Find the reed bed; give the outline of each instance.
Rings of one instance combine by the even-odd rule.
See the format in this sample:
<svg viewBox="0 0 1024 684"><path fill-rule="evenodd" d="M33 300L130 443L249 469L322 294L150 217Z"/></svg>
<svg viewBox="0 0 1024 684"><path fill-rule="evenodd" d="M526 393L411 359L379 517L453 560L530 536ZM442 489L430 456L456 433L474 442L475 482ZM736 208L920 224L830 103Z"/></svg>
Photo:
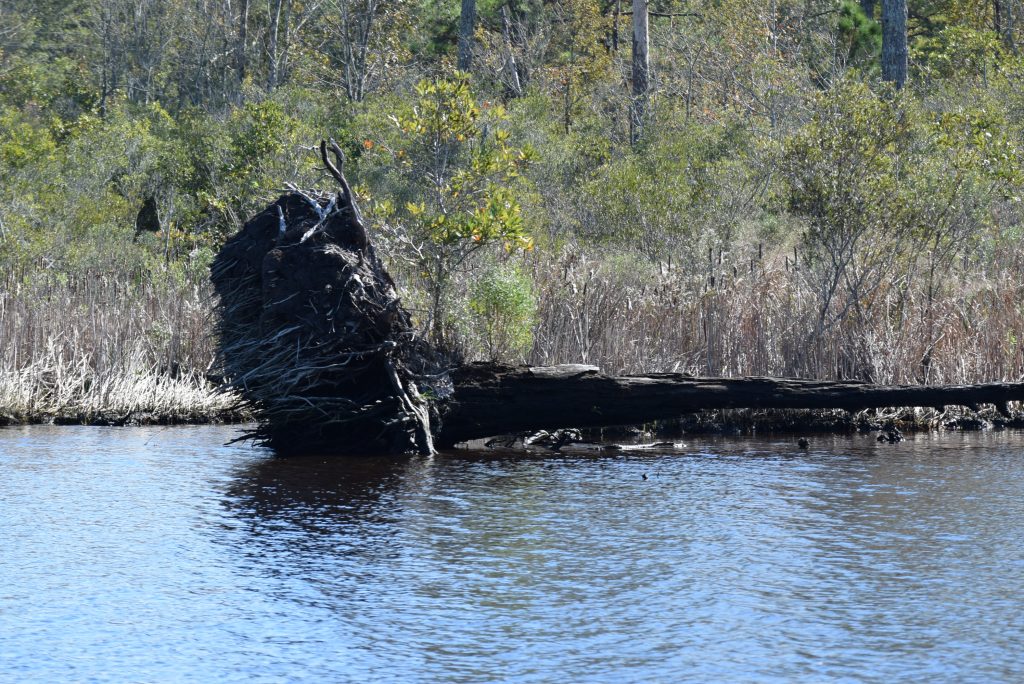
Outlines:
<svg viewBox="0 0 1024 684"><path fill-rule="evenodd" d="M5 273L0 290L0 422L151 423L201 422L246 418L236 396L219 388L205 376L213 354L209 291L204 281L191 282L176 272L116 272L88 271L72 275L40 269L25 273Z"/></svg>
<svg viewBox="0 0 1024 684"><path fill-rule="evenodd" d="M1024 309L1024 270L1021 259L1006 257L986 266L944 272L942 281L929 287L912 269L892 273L864 300L843 314L841 301L822 305L814 271L787 254L735 260L712 258L707 265L654 263L575 248L565 250L556 258L532 257L528 264L540 294L538 320L530 362L536 364L579 362L595 364L612 373L675 372L712 376L781 376L826 379L856 379L885 384L940 384L1022 380L1024 376Z"/></svg>
<svg viewBox="0 0 1024 684"><path fill-rule="evenodd" d="M823 311L815 271L789 251L742 258L716 254L701 263L658 261L598 248L574 246L555 252L524 254L521 266L533 279L538 300L533 349L524 360L532 364L591 363L613 373L676 372L712 376L782 376L827 379L860 379L886 384L945 384L1024 379L1024 255L1008 251L982 265L963 263L945 270L940 281L927 283L920 269L909 267L890 273L854 313L842 314L840 301L825 310L828 325L820 325ZM70 276L40 267L24 272L0 273L0 422L54 421L90 423L190 422L249 418L236 395L208 380L215 351L213 297L203 268L188 276L176 269L87 270ZM921 415L922 422L939 424L942 415ZM485 353L468 349L468 359ZM416 298L407 288L404 299Z"/></svg>

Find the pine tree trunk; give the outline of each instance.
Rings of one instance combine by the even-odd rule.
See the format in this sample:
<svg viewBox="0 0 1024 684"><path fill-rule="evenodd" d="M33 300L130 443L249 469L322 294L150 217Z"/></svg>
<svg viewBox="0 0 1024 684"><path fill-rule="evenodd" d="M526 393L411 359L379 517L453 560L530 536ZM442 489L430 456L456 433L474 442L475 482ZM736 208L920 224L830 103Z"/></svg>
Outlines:
<svg viewBox="0 0 1024 684"><path fill-rule="evenodd" d="M882 0L882 30L883 34L882 55L882 71L883 79L895 83L897 88L902 88L906 82L908 65L907 26L907 0Z"/></svg>
<svg viewBox="0 0 1024 684"><path fill-rule="evenodd" d="M462 0L458 41L458 49L457 66L460 71L470 72L472 65L473 36L475 24L475 18L476 0Z"/></svg>
<svg viewBox="0 0 1024 684"><path fill-rule="evenodd" d="M511 34L511 29L507 4L502 6L500 11L504 46L506 53L504 68L506 75L506 86L513 97L520 97L522 94L522 87L514 55Z"/></svg>
<svg viewBox="0 0 1024 684"><path fill-rule="evenodd" d="M630 118L631 128L631 140L634 144L640 139L647 114L648 106L650 81L649 58L648 0L633 0L632 75L632 91L633 99Z"/></svg>
<svg viewBox="0 0 1024 684"><path fill-rule="evenodd" d="M247 66L247 54L246 50L248 29L249 13L249 0L241 0L236 48L236 68L239 87L238 98L240 102L242 98L241 91L246 76Z"/></svg>
<svg viewBox="0 0 1024 684"><path fill-rule="evenodd" d="M1014 2L1007 0L993 0L993 27L996 34L1000 36L1004 47L1017 55L1017 50L1014 35Z"/></svg>
<svg viewBox="0 0 1024 684"><path fill-rule="evenodd" d="M270 22L268 40L268 71L267 90L271 92L275 89L278 83L279 52L278 43L278 38L281 16L284 0L272 0L270 7Z"/></svg>

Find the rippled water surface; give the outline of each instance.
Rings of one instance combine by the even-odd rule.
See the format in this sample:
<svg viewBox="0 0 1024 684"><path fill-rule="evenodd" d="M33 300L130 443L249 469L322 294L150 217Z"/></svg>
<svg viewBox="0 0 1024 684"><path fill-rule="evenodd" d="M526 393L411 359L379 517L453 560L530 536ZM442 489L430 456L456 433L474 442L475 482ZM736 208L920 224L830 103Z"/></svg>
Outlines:
<svg viewBox="0 0 1024 684"><path fill-rule="evenodd" d="M1024 681L1024 434L924 435L896 445L878 444L867 437L817 438L801 453L789 439L693 439L674 453L531 457L449 453L434 458L333 462L318 458L278 460L251 446L225 446L234 428L30 428L0 429L0 681L224 682L486 682Z"/></svg>

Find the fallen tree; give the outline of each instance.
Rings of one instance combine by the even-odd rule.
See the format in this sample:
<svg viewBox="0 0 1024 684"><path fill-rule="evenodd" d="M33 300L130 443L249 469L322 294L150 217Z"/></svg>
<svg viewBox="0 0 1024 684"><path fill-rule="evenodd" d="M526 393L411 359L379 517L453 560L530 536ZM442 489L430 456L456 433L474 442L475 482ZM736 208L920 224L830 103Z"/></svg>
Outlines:
<svg viewBox="0 0 1024 684"><path fill-rule="evenodd" d="M420 338L389 274L376 254L352 191L341 170L342 152L333 142L320 144L322 162L341 188L332 194L293 188L255 217L224 245L211 266L211 279L218 295L219 364L227 383L257 411L258 425L248 436L283 453L432 453L435 447L500 434L566 427L600 427L636 424L708 409L731 408L833 408L855 410L892 406L994 405L1007 413L1007 402L1024 400L1024 383L933 387L884 387L862 383L763 378L696 378L674 374L610 377L595 367L575 365L535 368L482 364L458 365Z"/></svg>
<svg viewBox="0 0 1024 684"><path fill-rule="evenodd" d="M997 383L950 386L884 386L852 381L825 381L761 377L731 378L704 378L675 374L652 374L628 376L608 376L595 367L576 365L533 368L473 364L456 369L452 374L454 388L437 441L445 447L462 441L501 434L572 426L580 428L639 424L711 409L751 408L762 409L842 409L853 412L872 408L921 406L941 409L949 405L959 405L978 410L981 404L993 404L1004 415L1009 416L1008 402L1024 400L1024 383Z"/></svg>

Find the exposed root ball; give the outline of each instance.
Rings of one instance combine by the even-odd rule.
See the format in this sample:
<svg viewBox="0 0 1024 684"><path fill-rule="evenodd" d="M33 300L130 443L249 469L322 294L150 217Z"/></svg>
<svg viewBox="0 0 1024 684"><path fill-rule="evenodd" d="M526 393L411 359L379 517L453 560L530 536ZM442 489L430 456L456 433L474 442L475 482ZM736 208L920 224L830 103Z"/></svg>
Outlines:
<svg viewBox="0 0 1024 684"><path fill-rule="evenodd" d="M416 336L408 312L403 309L393 282L374 252L354 203L344 192L334 196L295 191L285 194L252 219L226 243L213 262L211 277L219 298L219 360L226 378L256 409L260 424L250 436L282 453L351 453L432 451L429 405L420 393L429 390L432 397L443 398L451 391L443 359Z"/></svg>

